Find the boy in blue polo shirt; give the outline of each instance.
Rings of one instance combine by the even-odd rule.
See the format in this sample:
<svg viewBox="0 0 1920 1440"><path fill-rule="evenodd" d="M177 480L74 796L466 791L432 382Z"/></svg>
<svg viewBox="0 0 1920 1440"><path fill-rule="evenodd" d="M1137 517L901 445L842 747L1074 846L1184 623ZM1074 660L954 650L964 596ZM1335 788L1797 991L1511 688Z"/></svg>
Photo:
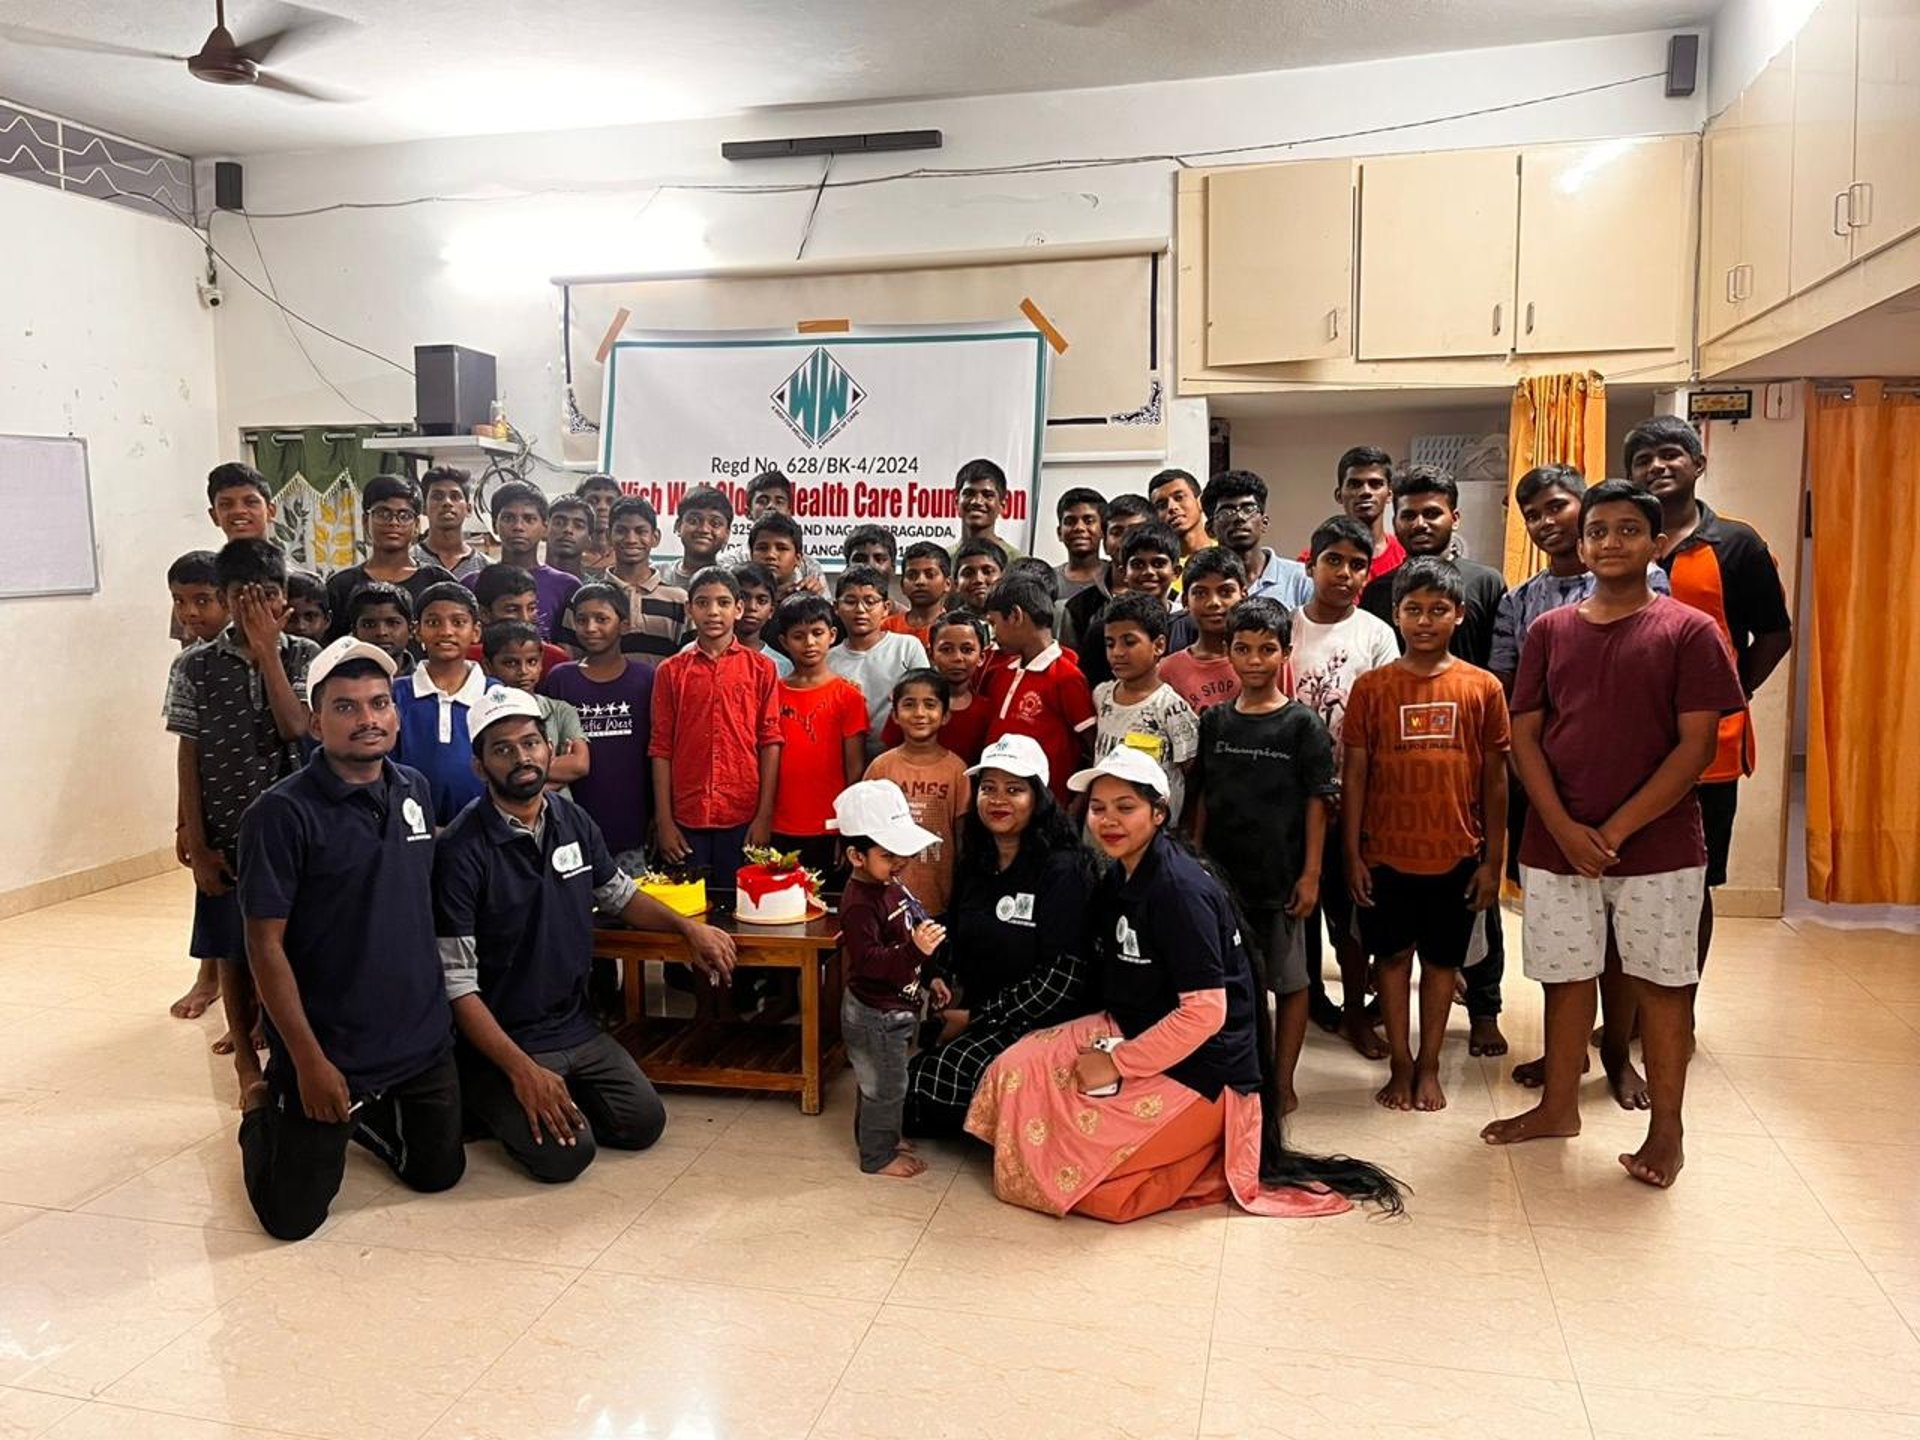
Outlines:
<svg viewBox="0 0 1920 1440"><path fill-rule="evenodd" d="M678 931L688 942L694 963L716 983L731 974L735 947L724 932L677 915L639 889L615 863L598 827L584 809L546 787L553 755L532 694L503 687L483 694L471 713L474 764L487 784L487 797L457 815L436 844L433 894L438 945L459 1042L456 1047L464 1109L473 1126L493 1135L535 1179L553 1184L573 1180L592 1162L598 1145L638 1151L655 1143L666 1124L665 1108L630 1054L595 1023L588 997L595 907L640 929Z"/></svg>
<svg viewBox="0 0 1920 1440"><path fill-rule="evenodd" d="M259 796L240 823L238 882L251 968L267 1018L271 1054L263 1078L245 1089L239 1137L247 1195L265 1231L280 1239L302 1239L321 1227L343 1178L348 1141L363 1143L415 1191L438 1191L457 1183L464 1170L458 1079L451 1053L451 1022L435 943L430 889L435 818L426 778L389 760L399 730L388 654L348 636L327 647L308 667L317 750L306 765Z"/></svg>
<svg viewBox="0 0 1920 1440"><path fill-rule="evenodd" d="M462 582L441 582L423 592L415 623L416 639L425 657L412 674L393 688L399 723L397 758L425 775L432 789L435 813L448 822L469 802L485 792L472 767L467 714L485 690L497 684L469 654L479 637L479 609L472 591Z"/></svg>
<svg viewBox="0 0 1920 1440"><path fill-rule="evenodd" d="M308 665L320 648L308 640L283 634L285 559L279 548L259 538L230 541L215 557L214 574L233 620L213 641L183 654L170 677L166 710L168 731L178 737L178 849L192 869L197 890L190 950L196 960L216 962L228 1030L213 1046L216 1053L232 1053L243 1090L260 1075L251 1040L258 1012L246 972L247 951L233 881L242 815L260 794L299 765L301 740L309 725L304 693Z"/></svg>

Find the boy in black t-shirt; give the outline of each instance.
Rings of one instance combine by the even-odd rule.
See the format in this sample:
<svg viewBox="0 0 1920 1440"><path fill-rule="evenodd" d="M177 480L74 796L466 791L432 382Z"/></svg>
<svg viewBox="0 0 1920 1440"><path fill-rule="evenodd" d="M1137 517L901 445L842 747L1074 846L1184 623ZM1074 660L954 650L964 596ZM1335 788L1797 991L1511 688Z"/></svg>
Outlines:
<svg viewBox="0 0 1920 1440"><path fill-rule="evenodd" d="M1195 842L1223 872L1244 908L1263 983L1279 997L1277 1058L1282 1105L1289 1114L1299 1105L1293 1080L1308 1021L1309 978L1301 924L1317 906L1331 798L1338 793L1332 743L1326 727L1309 707L1289 699L1279 687L1291 647L1291 615L1273 599L1255 598L1236 605L1228 619L1230 662L1242 686L1238 697L1202 711L1198 754L1189 780Z"/></svg>

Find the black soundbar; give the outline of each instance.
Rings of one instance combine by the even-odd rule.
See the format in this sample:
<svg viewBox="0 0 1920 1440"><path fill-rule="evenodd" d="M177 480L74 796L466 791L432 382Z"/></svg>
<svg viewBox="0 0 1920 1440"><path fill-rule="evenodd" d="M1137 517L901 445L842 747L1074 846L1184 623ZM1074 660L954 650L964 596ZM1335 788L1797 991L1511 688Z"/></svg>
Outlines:
<svg viewBox="0 0 1920 1440"><path fill-rule="evenodd" d="M721 152L724 159L738 161L815 156L849 153L872 153L942 148L943 136L940 130L928 129L841 135L796 137L788 139L722 142Z"/></svg>

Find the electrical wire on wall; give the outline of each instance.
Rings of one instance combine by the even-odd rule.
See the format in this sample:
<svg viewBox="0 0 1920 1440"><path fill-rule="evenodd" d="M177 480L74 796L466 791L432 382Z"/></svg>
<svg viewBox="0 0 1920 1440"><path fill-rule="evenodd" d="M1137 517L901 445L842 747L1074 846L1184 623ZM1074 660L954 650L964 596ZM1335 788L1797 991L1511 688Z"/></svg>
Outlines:
<svg viewBox="0 0 1920 1440"><path fill-rule="evenodd" d="M818 182L727 183L723 182L662 182L653 186L642 212L666 191L743 195L779 195L811 192L813 199L794 258L803 258L826 191L910 182L1053 173L1159 164L1184 168L1197 163L1406 132L1449 123L1527 109L1665 79L1665 71L1652 71L1619 79L1416 119L1332 132L1180 152L1054 158L972 167L921 167L879 175L833 180L833 156L829 154ZM230 275L280 312L294 340L315 375L342 401L369 419L379 419L346 396L322 370L294 326L299 325L413 378L411 367L323 326L280 298L254 228L254 220L302 218L343 211L399 209L428 204L480 204L509 202L549 195L621 194L636 188L625 181L602 187L541 187L484 195L429 194L384 201L341 201L294 210L241 210L267 283L264 288L213 244L210 223L204 230L159 197L141 197L157 203L162 213L194 233ZM536 438L512 431L521 451L509 462L494 461L522 479L532 463L563 472L565 468L534 450ZM1371 388L1364 382L1326 381L1326 385L1343 389ZM1387 388L1423 388L1399 380ZM1621 372L1618 380L1640 372Z"/></svg>

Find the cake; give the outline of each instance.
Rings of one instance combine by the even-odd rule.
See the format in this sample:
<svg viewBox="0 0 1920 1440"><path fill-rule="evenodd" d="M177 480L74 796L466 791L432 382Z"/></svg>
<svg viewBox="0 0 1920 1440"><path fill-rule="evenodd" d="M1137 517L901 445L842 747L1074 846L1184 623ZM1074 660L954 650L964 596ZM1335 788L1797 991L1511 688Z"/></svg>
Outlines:
<svg viewBox="0 0 1920 1440"><path fill-rule="evenodd" d="M641 892L659 901L677 914L689 917L703 915L708 909L705 881L701 878L688 881L677 880L665 875L650 872L641 877L637 883Z"/></svg>
<svg viewBox="0 0 1920 1440"><path fill-rule="evenodd" d="M798 856L767 851L749 851L750 863L736 871L737 915L743 922L763 924L795 924L805 920L815 901L818 883L814 876L798 863Z"/></svg>

